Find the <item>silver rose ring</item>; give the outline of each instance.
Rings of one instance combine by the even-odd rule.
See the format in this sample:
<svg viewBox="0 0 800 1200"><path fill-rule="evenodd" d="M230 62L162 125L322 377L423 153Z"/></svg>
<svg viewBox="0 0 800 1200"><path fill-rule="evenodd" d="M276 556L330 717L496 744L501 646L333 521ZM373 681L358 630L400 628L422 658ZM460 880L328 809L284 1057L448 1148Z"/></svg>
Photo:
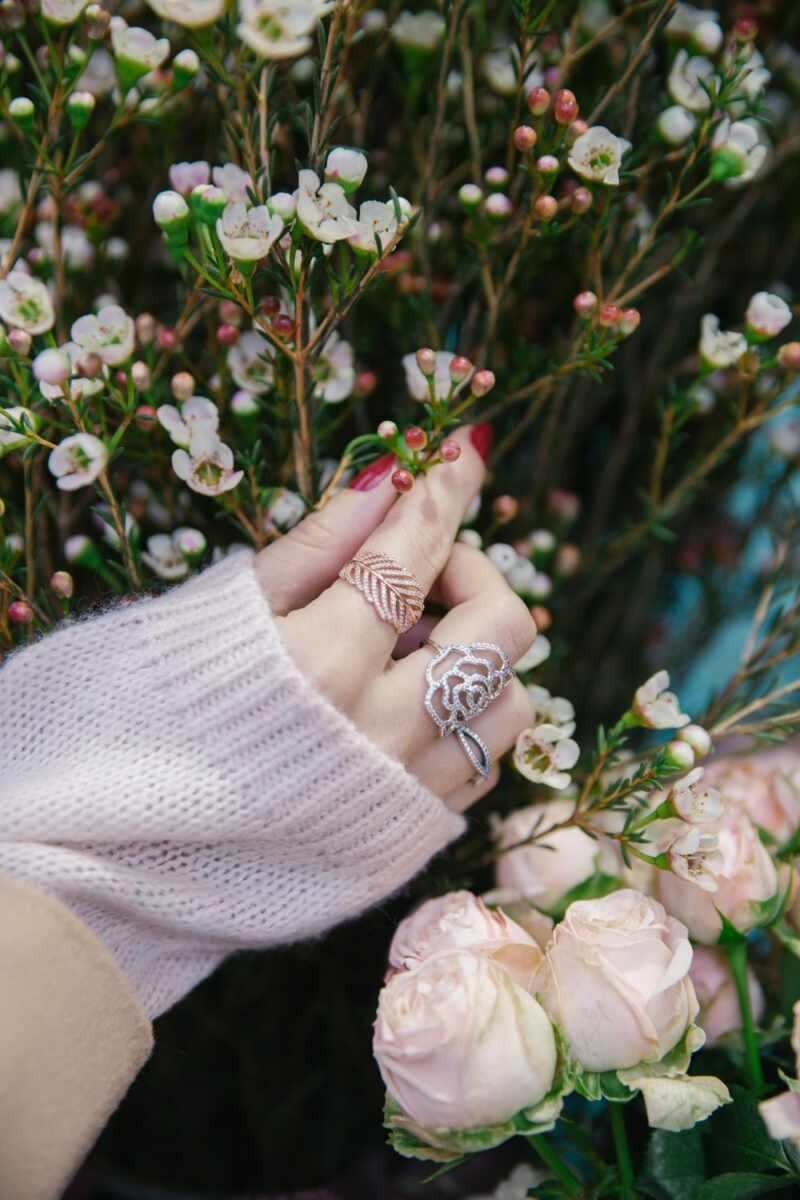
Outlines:
<svg viewBox="0 0 800 1200"><path fill-rule="evenodd" d="M436 653L426 669L427 690L424 699L425 708L438 727L441 737L454 733L480 778L486 778L491 770L492 756L482 738L468 727L468 723L485 711L488 707L513 680L513 671L508 658L501 648L491 643L452 644L441 646L431 639L426 642Z"/></svg>

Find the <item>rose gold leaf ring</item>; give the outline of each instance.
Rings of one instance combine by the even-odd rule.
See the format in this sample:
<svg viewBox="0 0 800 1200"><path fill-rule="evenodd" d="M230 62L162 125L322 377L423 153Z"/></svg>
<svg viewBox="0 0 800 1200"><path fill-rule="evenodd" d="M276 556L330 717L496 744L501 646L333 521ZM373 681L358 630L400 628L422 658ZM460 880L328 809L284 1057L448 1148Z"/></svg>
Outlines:
<svg viewBox="0 0 800 1200"><path fill-rule="evenodd" d="M340 570L339 577L356 588L378 613L382 620L393 626L397 634L402 634L416 624L424 610L425 595L414 575L386 554L368 551L361 551Z"/></svg>

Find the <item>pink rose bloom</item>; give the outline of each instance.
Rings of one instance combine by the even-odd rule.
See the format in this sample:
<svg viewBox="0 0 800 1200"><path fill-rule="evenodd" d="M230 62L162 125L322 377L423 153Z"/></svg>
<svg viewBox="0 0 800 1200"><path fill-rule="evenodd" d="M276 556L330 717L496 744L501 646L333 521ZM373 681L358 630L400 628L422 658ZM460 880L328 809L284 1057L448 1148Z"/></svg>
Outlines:
<svg viewBox="0 0 800 1200"><path fill-rule="evenodd" d="M706 782L716 788L722 795L724 804L734 804L744 810L753 822L764 829L779 841L785 841L800 825L800 750L783 746L782 748L740 757L719 758L706 768Z"/></svg>
<svg viewBox="0 0 800 1200"><path fill-rule="evenodd" d="M467 891L457 891L426 901L398 925L389 950L390 976L398 971L414 969L427 959L439 954L465 949L489 955L513 972L522 986L529 987L542 960L542 954L536 942L522 927L500 910L488 908L484 901Z"/></svg>
<svg viewBox="0 0 800 1200"><path fill-rule="evenodd" d="M718 835L718 851L708 863L716 884L716 890L711 891L669 871L659 871L656 885L659 897L669 912L685 924L695 941L712 945L717 942L722 928L720 912L741 932L746 932L758 924L757 904L771 899L778 890L779 883L775 865L767 850L760 840L755 826L743 811L730 804L721 819L703 827L705 833Z"/></svg>
<svg viewBox="0 0 800 1200"><path fill-rule="evenodd" d="M706 1034L706 1045L710 1046L725 1034L741 1029L741 1015L734 981L724 954L716 948L697 946L694 951L690 974L700 1007L700 1012L697 1021ZM753 971L748 967L748 987L754 1020L757 1025L764 1013L765 1005L763 991Z"/></svg>

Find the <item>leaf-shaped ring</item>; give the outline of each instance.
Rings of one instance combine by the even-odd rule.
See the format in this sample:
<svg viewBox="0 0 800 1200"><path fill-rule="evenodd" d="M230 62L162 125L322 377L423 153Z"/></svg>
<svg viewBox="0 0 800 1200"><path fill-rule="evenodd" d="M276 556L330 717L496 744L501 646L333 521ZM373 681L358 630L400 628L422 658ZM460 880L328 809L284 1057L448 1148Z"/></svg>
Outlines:
<svg viewBox="0 0 800 1200"><path fill-rule="evenodd" d="M508 658L501 648L492 643L450 644L442 647L430 639L426 642L435 650L435 656L426 668L426 691L424 702L426 710L439 728L440 736L455 734L479 776L485 778L491 770L491 753L481 738L467 724L481 714L513 680L513 671Z"/></svg>
<svg viewBox="0 0 800 1200"><path fill-rule="evenodd" d="M340 570L340 578L354 586L364 597L384 621L392 625L398 634L402 634L416 624L424 609L425 595L414 575L386 554L362 550Z"/></svg>

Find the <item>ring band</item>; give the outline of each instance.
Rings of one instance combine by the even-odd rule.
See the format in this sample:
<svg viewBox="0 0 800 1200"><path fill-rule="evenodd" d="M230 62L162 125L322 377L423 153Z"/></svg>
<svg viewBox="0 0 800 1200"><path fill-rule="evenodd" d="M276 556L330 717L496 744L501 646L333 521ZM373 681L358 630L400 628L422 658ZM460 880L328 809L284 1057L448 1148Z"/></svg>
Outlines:
<svg viewBox="0 0 800 1200"><path fill-rule="evenodd" d="M481 737L468 727L468 723L485 711L488 707L512 681L514 676L510 661L502 649L493 643L452 644L442 646L428 638L427 643L436 653L426 669L426 691L423 705L440 730L440 737L455 733L462 748L480 777L485 779L491 771L492 761L491 752Z"/></svg>
<svg viewBox="0 0 800 1200"><path fill-rule="evenodd" d="M361 551L340 570L339 577L356 588L378 613L382 620L393 626L399 635L416 625L424 610L425 596L415 576L387 555L377 552Z"/></svg>

